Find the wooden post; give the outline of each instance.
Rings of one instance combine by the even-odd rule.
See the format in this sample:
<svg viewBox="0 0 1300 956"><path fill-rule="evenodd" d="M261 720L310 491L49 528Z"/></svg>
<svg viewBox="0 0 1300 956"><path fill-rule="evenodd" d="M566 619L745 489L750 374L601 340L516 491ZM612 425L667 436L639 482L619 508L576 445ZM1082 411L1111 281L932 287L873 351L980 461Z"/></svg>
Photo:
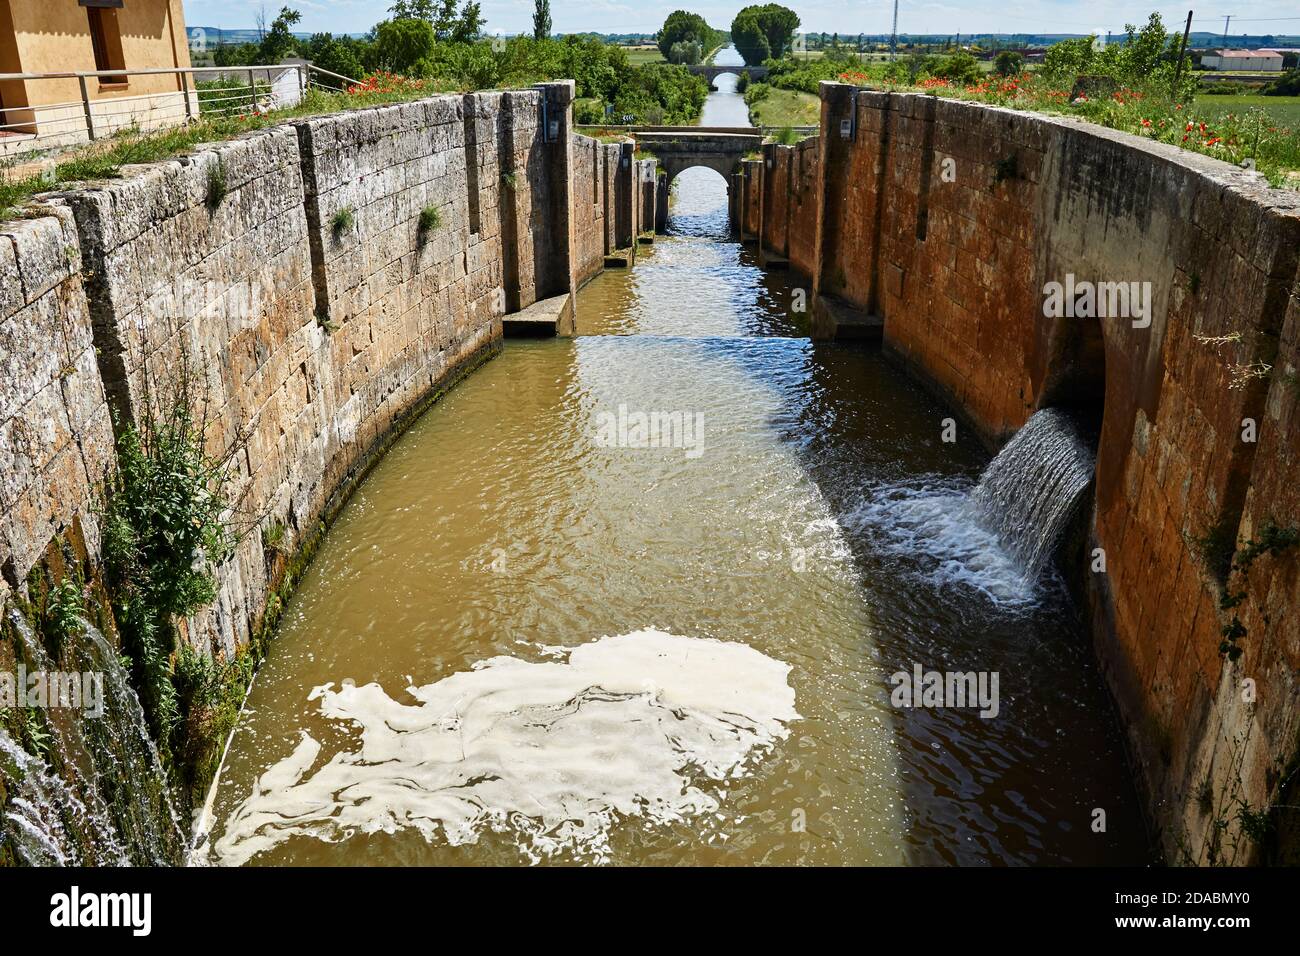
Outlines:
<svg viewBox="0 0 1300 956"><path fill-rule="evenodd" d="M187 73L183 71L180 74L186 120L193 121L193 111L190 96L189 78Z"/></svg>
<svg viewBox="0 0 1300 956"><path fill-rule="evenodd" d="M1188 12L1185 29L1181 42L1171 96L1172 99L1176 100L1178 95L1178 89L1193 17L1193 11Z"/></svg>
<svg viewBox="0 0 1300 956"><path fill-rule="evenodd" d="M96 136L85 74L78 74L80 89L88 136L89 140L94 141Z"/></svg>

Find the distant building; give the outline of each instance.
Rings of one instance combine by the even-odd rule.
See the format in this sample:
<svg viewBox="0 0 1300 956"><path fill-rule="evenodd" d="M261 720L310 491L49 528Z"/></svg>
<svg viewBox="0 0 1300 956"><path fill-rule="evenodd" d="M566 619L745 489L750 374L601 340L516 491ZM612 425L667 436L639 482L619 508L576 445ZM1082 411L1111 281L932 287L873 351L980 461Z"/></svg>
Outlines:
<svg viewBox="0 0 1300 956"><path fill-rule="evenodd" d="M181 0L0 0L0 74L37 74L191 67ZM22 151L38 140L41 147L87 139L87 122L80 81L77 77L0 79L0 155ZM97 136L134 123L145 129L184 120L186 104L180 77L175 74L136 74L125 76L86 78L86 96Z"/></svg>
<svg viewBox="0 0 1300 956"><path fill-rule="evenodd" d="M1283 53L1272 50L1241 50L1221 49L1201 56L1201 63L1206 69L1235 72L1256 72L1281 71L1283 62Z"/></svg>

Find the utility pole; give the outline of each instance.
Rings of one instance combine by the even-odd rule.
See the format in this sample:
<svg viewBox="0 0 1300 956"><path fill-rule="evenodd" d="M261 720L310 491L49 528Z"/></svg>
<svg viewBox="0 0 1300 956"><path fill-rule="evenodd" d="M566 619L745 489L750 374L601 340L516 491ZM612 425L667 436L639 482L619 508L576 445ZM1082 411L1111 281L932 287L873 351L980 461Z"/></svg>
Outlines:
<svg viewBox="0 0 1300 956"><path fill-rule="evenodd" d="M898 0L894 0L893 19L893 23L891 35L890 50L890 57L891 61L896 60L897 34L898 4Z"/></svg>
<svg viewBox="0 0 1300 956"><path fill-rule="evenodd" d="M1226 48L1228 41L1229 25L1233 15L1227 15L1225 18L1225 26L1223 36L1223 40Z"/></svg>
<svg viewBox="0 0 1300 956"><path fill-rule="evenodd" d="M1172 98L1176 100L1178 96L1179 84L1188 42L1194 12L1189 10L1187 17L1185 29L1180 47L1173 85L1172 94Z"/></svg>

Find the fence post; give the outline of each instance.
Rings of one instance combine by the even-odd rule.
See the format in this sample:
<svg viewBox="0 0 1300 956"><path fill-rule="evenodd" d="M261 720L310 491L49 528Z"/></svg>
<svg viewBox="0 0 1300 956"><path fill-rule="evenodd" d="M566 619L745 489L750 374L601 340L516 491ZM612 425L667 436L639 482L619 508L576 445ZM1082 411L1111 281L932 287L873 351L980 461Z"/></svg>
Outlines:
<svg viewBox="0 0 1300 956"><path fill-rule="evenodd" d="M92 112L87 88L86 77L84 73L79 73L78 76L83 107L88 135L88 139L92 141L96 139Z"/></svg>
<svg viewBox="0 0 1300 956"><path fill-rule="evenodd" d="M180 74L186 120L189 121L194 120L192 106L190 99L190 90L188 74L183 71Z"/></svg>
<svg viewBox="0 0 1300 956"><path fill-rule="evenodd" d="M250 108L255 108L256 104L256 98L255 75L253 69L247 70L250 90Z"/></svg>

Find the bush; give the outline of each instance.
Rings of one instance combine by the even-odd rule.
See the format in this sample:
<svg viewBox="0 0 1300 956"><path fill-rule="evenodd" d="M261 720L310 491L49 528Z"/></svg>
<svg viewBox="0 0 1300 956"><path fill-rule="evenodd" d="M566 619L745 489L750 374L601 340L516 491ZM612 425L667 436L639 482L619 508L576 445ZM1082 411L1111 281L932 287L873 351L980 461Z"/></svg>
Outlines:
<svg viewBox="0 0 1300 956"><path fill-rule="evenodd" d="M931 75L961 84L976 84L983 78L978 62L970 53L959 51L942 58L932 71Z"/></svg>
<svg viewBox="0 0 1300 956"><path fill-rule="evenodd" d="M673 44L666 58L669 63L676 64L693 65L699 63L703 55L701 43L695 40L684 40Z"/></svg>
<svg viewBox="0 0 1300 956"><path fill-rule="evenodd" d="M1294 70L1264 87L1261 92L1265 95L1276 96L1300 96L1300 70Z"/></svg>
<svg viewBox="0 0 1300 956"><path fill-rule="evenodd" d="M413 68L422 61L432 61L435 48L435 34L431 24L422 19L400 19L380 22L374 29L374 52L377 68L408 75L422 75L413 72Z"/></svg>
<svg viewBox="0 0 1300 956"><path fill-rule="evenodd" d="M1017 51L1003 50L998 53L995 59L994 70L998 75L1005 77L1018 75L1024 69L1024 56Z"/></svg>
<svg viewBox="0 0 1300 956"><path fill-rule="evenodd" d="M231 506L225 496L229 456L214 460L206 455L207 421L197 416L188 371L183 370L164 395L147 397L140 422L123 426L117 445L118 471L108 480L102 535L103 561L114 614L150 728L165 752L184 713L174 685L172 655L176 646L175 621L205 607L217 594L213 568L231 553L235 542L223 519Z"/></svg>

